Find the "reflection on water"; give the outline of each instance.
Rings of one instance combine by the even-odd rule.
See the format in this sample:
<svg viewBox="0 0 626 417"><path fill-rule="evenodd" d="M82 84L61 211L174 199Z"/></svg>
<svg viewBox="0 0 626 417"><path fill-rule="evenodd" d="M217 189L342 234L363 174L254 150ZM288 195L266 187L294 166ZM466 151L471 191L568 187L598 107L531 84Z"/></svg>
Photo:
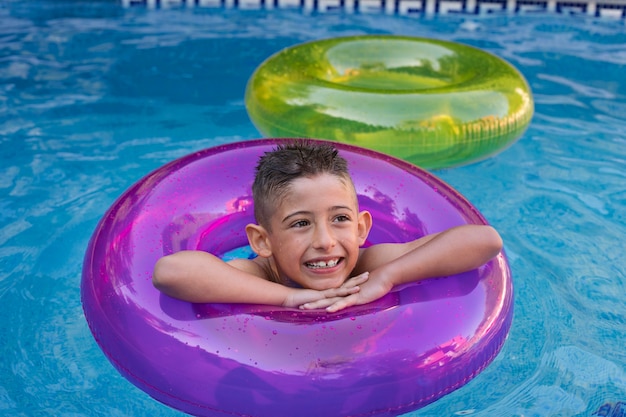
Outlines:
<svg viewBox="0 0 626 417"><path fill-rule="evenodd" d="M246 114L243 98L246 82L256 67L268 56L286 47L308 40L365 33L391 33L440 38L477 46L511 61L529 79L537 109L529 130L519 142L496 157L471 166L436 172L478 207L503 236L516 287L515 316L509 338L491 366L464 387L412 415L547 416L619 415L624 410L626 353L625 264L621 242L626 234L625 157L626 132L625 35L623 22L596 19L493 15L484 17L452 15L422 19L385 16L325 14L312 16L290 11L261 12L234 10L125 10L113 2L7 1L0 6L0 145L0 336L3 358L0 362L0 412L9 415L136 415L139 409L152 416L181 416L134 388L110 366L86 326L78 288L87 241L108 206L138 179L167 162L202 148L259 136Z"/></svg>

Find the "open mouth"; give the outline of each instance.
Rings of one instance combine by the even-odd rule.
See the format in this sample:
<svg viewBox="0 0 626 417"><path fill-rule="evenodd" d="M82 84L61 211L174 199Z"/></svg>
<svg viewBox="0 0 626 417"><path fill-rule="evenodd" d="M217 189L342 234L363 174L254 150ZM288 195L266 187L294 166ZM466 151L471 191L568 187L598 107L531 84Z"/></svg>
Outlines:
<svg viewBox="0 0 626 417"><path fill-rule="evenodd" d="M332 268L336 266L341 262L341 258L337 258L331 260L323 261L309 262L305 263L306 267L308 268L315 269Z"/></svg>

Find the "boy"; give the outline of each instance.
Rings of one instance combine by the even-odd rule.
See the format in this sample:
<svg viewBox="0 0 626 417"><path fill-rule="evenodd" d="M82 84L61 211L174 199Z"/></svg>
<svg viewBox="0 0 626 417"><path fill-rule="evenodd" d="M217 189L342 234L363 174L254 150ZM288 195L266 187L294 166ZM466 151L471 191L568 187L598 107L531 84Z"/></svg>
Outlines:
<svg viewBox="0 0 626 417"><path fill-rule="evenodd" d="M247 303L279 305L304 309L324 308L330 313L350 306L368 303L382 297L395 286L409 282L461 273L478 267L497 255L502 247L501 238L492 227L481 225L464 225L402 244L380 244L362 249L372 225L370 212L359 210L355 188L348 172L347 163L332 145L298 141L278 148L260 157L252 190L257 224L246 225L246 232L251 248L258 256L254 259L237 259L227 263L208 253L200 251L182 251L161 258L154 267L153 283L159 290L173 297L192 302Z"/></svg>

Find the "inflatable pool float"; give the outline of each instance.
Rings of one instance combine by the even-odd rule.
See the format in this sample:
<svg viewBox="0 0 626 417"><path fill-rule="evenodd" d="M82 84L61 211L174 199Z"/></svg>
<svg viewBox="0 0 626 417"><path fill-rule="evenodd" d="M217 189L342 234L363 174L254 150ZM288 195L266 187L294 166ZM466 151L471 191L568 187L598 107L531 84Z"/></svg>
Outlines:
<svg viewBox="0 0 626 417"><path fill-rule="evenodd" d="M495 358L506 338L513 314L513 290L507 260L503 252L481 268L459 275L433 279L400 287L373 303L332 313L247 304L194 304L167 297L151 286L151 273L158 258L183 249L201 249L223 257L247 248L244 226L254 221L251 188L256 160L281 140L256 140L209 148L169 163L139 180L110 207L95 229L85 255L81 287L82 306L92 334L107 358L124 377L159 401L190 414L202 416L318 417L323 416L393 416L419 408L466 384ZM436 177L404 161L366 149L338 143L337 148L348 161L362 208L372 212L374 224L367 243L402 242L462 224L486 224L485 219L464 197Z"/></svg>
<svg viewBox="0 0 626 417"><path fill-rule="evenodd" d="M513 66L496 56L479 49L462 44L439 40L387 35L367 35L314 41L288 48L272 56L259 66L249 80L246 92L246 106L250 118L263 135L273 137L307 137L333 140L377 150L409 161L423 168L432 169L454 166L481 160L508 147L523 134L530 122L534 109L532 96L526 80Z"/></svg>

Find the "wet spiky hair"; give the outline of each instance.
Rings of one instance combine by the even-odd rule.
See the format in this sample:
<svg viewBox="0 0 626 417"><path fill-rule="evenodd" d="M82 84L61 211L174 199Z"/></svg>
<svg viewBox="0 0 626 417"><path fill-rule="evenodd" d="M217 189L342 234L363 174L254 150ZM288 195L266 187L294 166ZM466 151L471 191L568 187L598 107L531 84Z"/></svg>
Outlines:
<svg viewBox="0 0 626 417"><path fill-rule="evenodd" d="M347 161L339 155L338 150L330 143L306 140L302 139L277 145L272 151L266 153L259 159L256 169L255 179L252 187L254 202L254 212L257 223L269 229L269 220L272 212L276 206L276 202L281 200L291 184L295 179L303 177L311 177L326 173L336 176L351 183Z"/></svg>

